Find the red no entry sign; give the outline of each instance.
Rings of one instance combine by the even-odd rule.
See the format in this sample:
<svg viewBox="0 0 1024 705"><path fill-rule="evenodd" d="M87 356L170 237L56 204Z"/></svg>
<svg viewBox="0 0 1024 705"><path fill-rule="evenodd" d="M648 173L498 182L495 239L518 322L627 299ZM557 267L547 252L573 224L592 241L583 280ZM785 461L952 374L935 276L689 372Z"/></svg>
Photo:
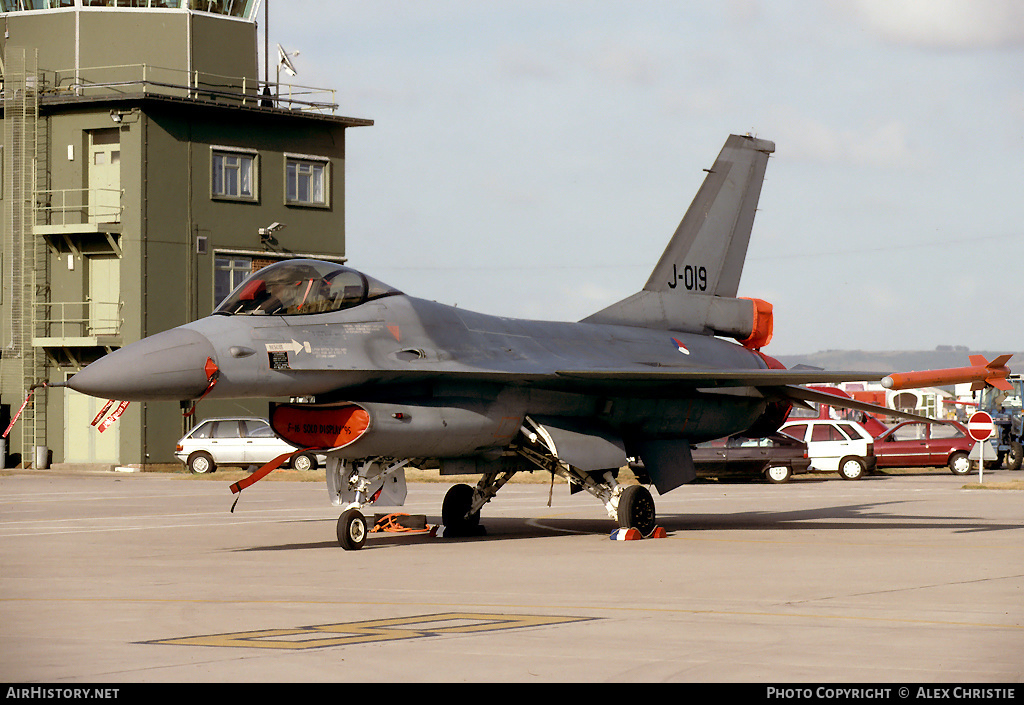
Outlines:
<svg viewBox="0 0 1024 705"><path fill-rule="evenodd" d="M978 411L969 418L967 425L968 433L973 440L980 442L985 441L993 435L994 431L994 426L991 415L983 411Z"/></svg>

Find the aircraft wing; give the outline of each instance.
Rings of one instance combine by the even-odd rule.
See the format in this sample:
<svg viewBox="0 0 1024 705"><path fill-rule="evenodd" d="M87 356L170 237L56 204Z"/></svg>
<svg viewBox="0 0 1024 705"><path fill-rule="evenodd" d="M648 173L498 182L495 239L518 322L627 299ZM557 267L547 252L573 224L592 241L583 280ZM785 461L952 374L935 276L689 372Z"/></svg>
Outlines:
<svg viewBox="0 0 1024 705"><path fill-rule="evenodd" d="M608 383L614 385L629 383L671 384L704 388L723 387L752 387L812 384L829 384L851 381L879 380L886 374L875 371L839 371L755 369L722 370L718 369L684 369L652 368L648 370L557 370L556 375L564 378L585 380L593 384Z"/></svg>
<svg viewBox="0 0 1024 705"><path fill-rule="evenodd" d="M684 386L703 389L753 387L766 396L783 399L798 403L815 402L877 414L883 414L916 421L935 422L940 420L887 407L818 391L795 385L816 384L827 384L850 381L878 380L882 375L877 371L753 370L662 370L640 371L579 371L559 371L557 375L564 378L585 380L594 385L627 383L634 384L647 382L661 386Z"/></svg>

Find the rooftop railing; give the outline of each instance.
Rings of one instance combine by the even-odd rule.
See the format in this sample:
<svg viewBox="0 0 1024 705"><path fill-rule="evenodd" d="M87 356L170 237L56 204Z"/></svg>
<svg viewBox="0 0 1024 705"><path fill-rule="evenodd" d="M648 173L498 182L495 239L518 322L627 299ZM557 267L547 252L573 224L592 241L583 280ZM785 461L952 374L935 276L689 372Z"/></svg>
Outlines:
<svg viewBox="0 0 1024 705"><path fill-rule="evenodd" d="M17 12L33 10L62 9L78 7L99 8L140 9L145 8L186 9L230 16L252 20L259 5L253 0L0 0L0 12Z"/></svg>
<svg viewBox="0 0 1024 705"><path fill-rule="evenodd" d="M266 107L322 113L334 113L338 107L335 90L265 81L254 78L222 75L196 70L189 71L145 64L126 64L51 71L44 69L41 89L43 96L62 96L75 97L113 95L165 95L206 102L225 102L255 107Z"/></svg>

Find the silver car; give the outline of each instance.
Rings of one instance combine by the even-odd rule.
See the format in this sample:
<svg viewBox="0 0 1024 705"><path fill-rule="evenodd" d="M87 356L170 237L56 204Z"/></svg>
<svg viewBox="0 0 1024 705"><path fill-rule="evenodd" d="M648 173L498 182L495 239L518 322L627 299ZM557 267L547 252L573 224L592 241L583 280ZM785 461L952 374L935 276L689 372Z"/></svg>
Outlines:
<svg viewBox="0 0 1024 705"><path fill-rule="evenodd" d="M293 452L298 449L276 436L266 420L252 417L206 419L177 442L175 457L185 464L192 473L203 474L215 471L218 465L246 467L250 465L262 465L284 453ZM292 468L299 470L313 470L326 460L326 456L303 452L291 461Z"/></svg>

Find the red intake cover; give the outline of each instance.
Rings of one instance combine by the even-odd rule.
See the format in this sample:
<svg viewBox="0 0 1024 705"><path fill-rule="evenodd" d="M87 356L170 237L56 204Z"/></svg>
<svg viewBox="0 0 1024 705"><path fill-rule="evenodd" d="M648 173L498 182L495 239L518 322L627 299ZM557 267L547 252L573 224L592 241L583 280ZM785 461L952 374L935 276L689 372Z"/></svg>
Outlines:
<svg viewBox="0 0 1024 705"><path fill-rule="evenodd" d="M330 406L271 404L269 424L277 434L288 442L301 448L338 448L351 444L366 432L370 424L370 416L366 410L354 404Z"/></svg>

